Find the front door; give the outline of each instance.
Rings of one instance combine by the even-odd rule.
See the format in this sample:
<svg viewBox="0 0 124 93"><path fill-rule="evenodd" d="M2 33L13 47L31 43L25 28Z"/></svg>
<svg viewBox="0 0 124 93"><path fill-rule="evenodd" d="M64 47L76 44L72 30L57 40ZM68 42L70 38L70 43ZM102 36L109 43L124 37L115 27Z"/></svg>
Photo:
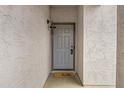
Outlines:
<svg viewBox="0 0 124 93"><path fill-rule="evenodd" d="M74 24L59 24L61 23L57 24L58 23L54 24L55 26L55 28L53 30L53 70L74 70L74 64L75 66L74 61Z"/></svg>

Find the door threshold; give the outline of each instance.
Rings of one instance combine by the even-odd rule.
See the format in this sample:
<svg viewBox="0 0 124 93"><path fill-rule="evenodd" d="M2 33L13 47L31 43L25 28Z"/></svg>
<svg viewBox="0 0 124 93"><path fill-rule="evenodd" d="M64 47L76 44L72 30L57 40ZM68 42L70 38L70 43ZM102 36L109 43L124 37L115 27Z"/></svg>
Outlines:
<svg viewBox="0 0 124 93"><path fill-rule="evenodd" d="M68 71L64 70L66 71L52 71L51 74L55 77L60 77L58 78L65 77L73 77L77 74L76 73L75 71Z"/></svg>
<svg viewBox="0 0 124 93"><path fill-rule="evenodd" d="M77 73L75 71L69 70L71 71L67 70L54 70L50 72L53 73L60 72L71 73Z"/></svg>

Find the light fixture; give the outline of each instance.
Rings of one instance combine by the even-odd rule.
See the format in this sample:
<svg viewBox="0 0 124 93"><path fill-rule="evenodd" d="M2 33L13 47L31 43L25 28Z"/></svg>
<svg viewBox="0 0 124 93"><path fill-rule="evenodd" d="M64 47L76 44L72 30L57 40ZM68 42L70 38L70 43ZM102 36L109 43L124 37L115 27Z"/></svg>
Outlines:
<svg viewBox="0 0 124 93"><path fill-rule="evenodd" d="M52 20L47 19L48 28L49 30L53 30L55 27L56 29L55 25L54 25Z"/></svg>

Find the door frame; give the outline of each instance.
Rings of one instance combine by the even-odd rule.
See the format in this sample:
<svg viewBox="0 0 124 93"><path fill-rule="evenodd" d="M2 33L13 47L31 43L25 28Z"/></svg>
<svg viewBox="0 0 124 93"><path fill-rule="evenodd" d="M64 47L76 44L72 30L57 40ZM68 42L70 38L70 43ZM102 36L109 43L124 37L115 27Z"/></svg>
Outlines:
<svg viewBox="0 0 124 93"><path fill-rule="evenodd" d="M54 25L73 25L73 42L74 48L73 61L73 69L54 69L53 64L54 64L53 55L54 57L53 52L53 29L51 29L51 41L52 53L51 52L52 56L51 69L52 71L57 70L61 71L60 70L62 71L63 70L75 71L75 23L73 22L67 22L69 23L65 22L60 23L62 22L58 23L59 22L53 22Z"/></svg>

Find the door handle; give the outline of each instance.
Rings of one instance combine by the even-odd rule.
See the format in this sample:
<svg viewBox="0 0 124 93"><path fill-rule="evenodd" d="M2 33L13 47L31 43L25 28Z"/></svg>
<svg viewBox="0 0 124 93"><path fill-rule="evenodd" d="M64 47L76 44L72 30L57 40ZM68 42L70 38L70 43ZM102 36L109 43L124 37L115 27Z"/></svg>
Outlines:
<svg viewBox="0 0 124 93"><path fill-rule="evenodd" d="M73 54L73 49L70 49L71 55Z"/></svg>

